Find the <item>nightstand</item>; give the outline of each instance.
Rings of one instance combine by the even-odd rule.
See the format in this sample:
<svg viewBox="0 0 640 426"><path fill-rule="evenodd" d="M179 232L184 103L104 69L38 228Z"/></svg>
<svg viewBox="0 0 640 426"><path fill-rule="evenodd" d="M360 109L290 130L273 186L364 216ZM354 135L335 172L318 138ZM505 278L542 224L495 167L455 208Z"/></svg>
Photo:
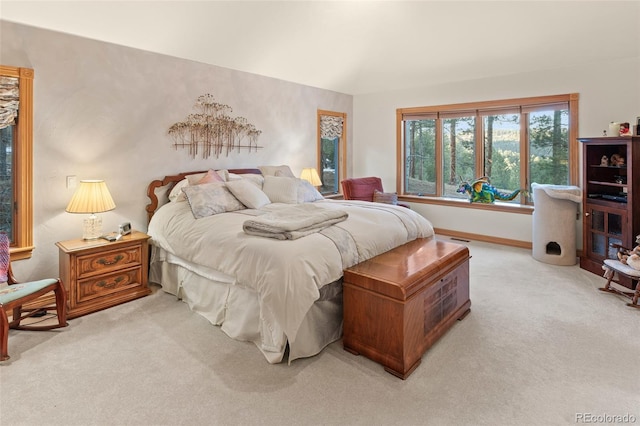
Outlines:
<svg viewBox="0 0 640 426"><path fill-rule="evenodd" d="M69 307L67 318L73 318L107 308L145 296L152 292L148 287L148 243L149 235L134 230L131 234L124 236L119 241L111 242L102 239L92 240L75 239L56 243L59 249L59 260L60 276L67 291Z"/></svg>

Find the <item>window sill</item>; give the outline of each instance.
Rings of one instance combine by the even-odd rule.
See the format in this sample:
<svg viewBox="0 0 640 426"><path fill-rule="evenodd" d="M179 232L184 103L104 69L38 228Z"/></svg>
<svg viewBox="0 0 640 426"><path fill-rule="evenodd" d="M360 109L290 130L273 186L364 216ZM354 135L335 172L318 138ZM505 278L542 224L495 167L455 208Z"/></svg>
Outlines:
<svg viewBox="0 0 640 426"><path fill-rule="evenodd" d="M492 204L480 203L472 203L467 200L451 198L429 197L423 196L403 195L399 195L398 199L402 201L420 204L440 205L444 206L482 210L486 210L529 215L533 213L534 207L529 205L513 204L501 202L496 202Z"/></svg>
<svg viewBox="0 0 640 426"><path fill-rule="evenodd" d="M10 248L10 257L11 261L13 261L27 259L31 258L34 247L32 246L28 246L30 247L24 247L16 248L18 247Z"/></svg>

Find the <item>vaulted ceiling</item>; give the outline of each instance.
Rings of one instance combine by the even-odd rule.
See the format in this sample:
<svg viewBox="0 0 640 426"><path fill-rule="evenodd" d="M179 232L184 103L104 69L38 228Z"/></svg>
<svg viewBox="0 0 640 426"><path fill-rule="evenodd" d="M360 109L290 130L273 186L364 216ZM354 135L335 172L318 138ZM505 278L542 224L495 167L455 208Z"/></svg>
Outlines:
<svg viewBox="0 0 640 426"><path fill-rule="evenodd" d="M640 1L356 1L159 1L147 0L125 1L19 1L1 0L0 5L1 19L262 75L354 95L564 67L640 56Z"/></svg>

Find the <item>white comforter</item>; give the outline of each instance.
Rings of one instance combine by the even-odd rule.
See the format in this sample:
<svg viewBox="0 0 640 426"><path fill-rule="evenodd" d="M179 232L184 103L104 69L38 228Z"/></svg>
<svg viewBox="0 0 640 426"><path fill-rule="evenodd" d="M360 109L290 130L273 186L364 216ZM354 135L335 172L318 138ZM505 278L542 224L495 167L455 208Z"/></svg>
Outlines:
<svg viewBox="0 0 640 426"><path fill-rule="evenodd" d="M346 220L331 226L321 233L316 233L294 240L280 240L245 234L242 223L253 218L254 209L220 214L198 219L194 218L187 202L174 202L166 204L155 213L148 228L153 244L187 261L219 271L235 278L235 284L256 290L259 294L261 310L270 310L268 315L261 314L261 318L273 318L286 335L290 344L294 343L300 325L311 306L319 297L319 288L340 278L345 268L417 238L433 236L433 228L429 221L414 211L403 207L359 201L322 200L312 203L322 208L339 210L349 213ZM269 211L287 208L291 205L274 203L262 208Z"/></svg>

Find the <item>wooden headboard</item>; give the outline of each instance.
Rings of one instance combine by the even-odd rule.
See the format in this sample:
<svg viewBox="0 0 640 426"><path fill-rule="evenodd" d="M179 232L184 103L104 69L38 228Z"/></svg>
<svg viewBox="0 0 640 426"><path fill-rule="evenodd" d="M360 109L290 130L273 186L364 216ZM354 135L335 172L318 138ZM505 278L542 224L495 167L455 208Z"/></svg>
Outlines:
<svg viewBox="0 0 640 426"><path fill-rule="evenodd" d="M161 207L157 192L157 189L164 188L167 195L176 184L181 181L189 175L200 173L206 173L208 170L203 171L184 172L179 174L166 176L162 179L152 181L148 186L147 195L150 200L149 204L146 207L148 222L150 221L153 215L158 208ZM245 168L243 169L228 169L228 173L241 174L261 174L261 170L254 168Z"/></svg>

